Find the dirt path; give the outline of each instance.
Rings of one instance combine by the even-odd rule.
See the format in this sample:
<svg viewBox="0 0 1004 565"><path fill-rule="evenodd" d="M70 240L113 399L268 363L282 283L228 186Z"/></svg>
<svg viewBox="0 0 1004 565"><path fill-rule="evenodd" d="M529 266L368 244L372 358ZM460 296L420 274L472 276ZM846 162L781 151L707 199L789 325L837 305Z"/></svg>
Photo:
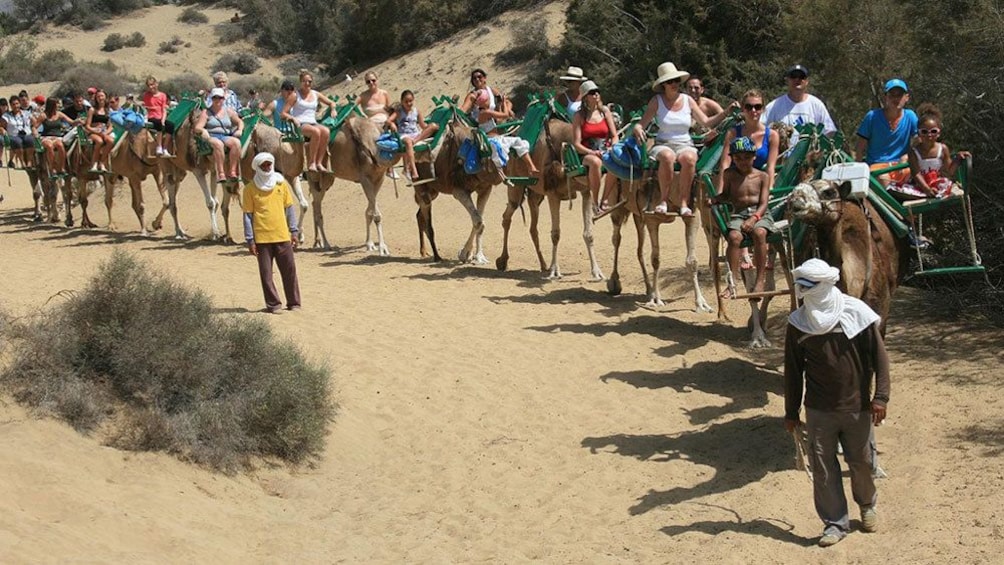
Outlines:
<svg viewBox="0 0 1004 565"><path fill-rule="evenodd" d="M335 251L298 253L304 310L268 319L312 356L332 364L339 410L324 456L312 469L267 469L236 477L219 476L159 454L119 452L53 421L37 420L3 397L0 405L0 554L9 562L526 562L865 563L881 558L903 563L998 563L1004 548L999 516L1003 505L1002 334L970 323L933 321L929 307L938 297L908 290L899 293L888 337L895 364L890 419L878 432L887 479L880 483L881 533L855 535L827 551L812 546L821 529L812 509L810 484L793 466L793 448L781 425L780 349L754 354L744 349L745 331L693 312L683 279L681 226L664 227L669 303L661 312L640 308L641 281L634 261L625 263L625 297L608 297L602 283L590 283L576 212L563 214L562 260L569 277L546 283L533 268L529 239L517 219L511 272L418 259L413 203L406 189L397 201L388 185L381 196L392 258L380 259L362 251L364 200L358 187L339 182L324 204ZM221 311L238 316L263 316L254 263L240 247L135 236L136 224L123 194L115 211L121 234L29 224L27 183L17 178L0 210L0 305L13 315L28 315L61 289L78 289L112 249L126 249L210 294ZM470 227L465 212L449 197L435 202L437 234L444 256L453 257ZM187 229L199 237L209 232L201 195L191 179L184 185L181 207ZM501 190L489 204L486 246L491 260L501 251ZM598 225L597 245L605 273L611 270L610 224ZM783 321L775 315L770 336L780 344Z"/></svg>

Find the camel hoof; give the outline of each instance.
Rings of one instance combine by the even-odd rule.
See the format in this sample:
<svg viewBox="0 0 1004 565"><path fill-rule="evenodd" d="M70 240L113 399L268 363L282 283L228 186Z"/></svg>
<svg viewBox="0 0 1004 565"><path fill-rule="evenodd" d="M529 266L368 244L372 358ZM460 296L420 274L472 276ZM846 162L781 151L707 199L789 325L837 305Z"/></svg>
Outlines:
<svg viewBox="0 0 1004 565"><path fill-rule="evenodd" d="M508 258L503 256L499 256L501 257L497 258L495 263L497 270L504 272L507 268Z"/></svg>
<svg viewBox="0 0 1004 565"><path fill-rule="evenodd" d="M41 223L43 220L43 216L39 213L35 213L32 218L32 222L37 223Z"/></svg>
<svg viewBox="0 0 1004 565"><path fill-rule="evenodd" d="M644 305L650 307L660 307L665 306L665 302L661 298L657 299L658 298L652 298Z"/></svg>
<svg viewBox="0 0 1004 565"><path fill-rule="evenodd" d="M458 253L458 260L463 263L467 263L470 258L470 252L464 249L461 249Z"/></svg>
<svg viewBox="0 0 1004 565"><path fill-rule="evenodd" d="M480 265L488 264L489 262L486 256L482 253L477 253L473 258L471 262L475 264Z"/></svg>
<svg viewBox="0 0 1004 565"><path fill-rule="evenodd" d="M597 271L593 271L591 274L590 282L599 282L605 280L605 278L602 272L598 270Z"/></svg>
<svg viewBox="0 0 1004 565"><path fill-rule="evenodd" d="M154 231L159 231L162 227L162 221L156 220L155 221L151 223L151 229Z"/></svg>
<svg viewBox="0 0 1004 565"><path fill-rule="evenodd" d="M178 231L175 235L174 239L178 241L186 241L192 238L186 233L182 231Z"/></svg>
<svg viewBox="0 0 1004 565"><path fill-rule="evenodd" d="M622 287L618 277L607 280L607 291L610 295L615 296L620 295L622 291Z"/></svg>
<svg viewBox="0 0 1004 565"><path fill-rule="evenodd" d="M371 241L367 241L365 245L366 245L367 251L374 251L378 250L378 249L377 245L373 242Z"/></svg>
<svg viewBox="0 0 1004 565"><path fill-rule="evenodd" d="M550 280L558 280L562 278L562 273L561 275L560 271L555 270L551 270L545 278L545 279Z"/></svg>
<svg viewBox="0 0 1004 565"><path fill-rule="evenodd" d="M388 247L385 245L380 245L379 248L379 256L384 257L389 257L391 254Z"/></svg>
<svg viewBox="0 0 1004 565"><path fill-rule="evenodd" d="M75 221L71 218L67 218L63 224L67 227L74 227Z"/></svg>
<svg viewBox="0 0 1004 565"><path fill-rule="evenodd" d="M765 337L755 338L749 343L749 348L754 349L760 349L769 348L773 347L772 343Z"/></svg>
<svg viewBox="0 0 1004 565"><path fill-rule="evenodd" d="M706 301L702 300L696 303L695 311L698 313L712 313L715 311Z"/></svg>

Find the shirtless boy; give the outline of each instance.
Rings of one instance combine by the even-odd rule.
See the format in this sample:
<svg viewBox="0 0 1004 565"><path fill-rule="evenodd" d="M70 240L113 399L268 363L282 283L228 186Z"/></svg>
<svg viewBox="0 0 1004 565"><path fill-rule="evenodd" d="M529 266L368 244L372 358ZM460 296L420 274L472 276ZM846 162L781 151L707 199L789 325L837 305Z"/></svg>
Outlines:
<svg viewBox="0 0 1004 565"><path fill-rule="evenodd" d="M757 147L748 137L739 137L730 146L732 165L723 172L723 191L715 197L717 202L731 204L732 212L729 220L727 238L728 243L727 256L730 269L735 277L740 273L741 244L745 235L750 235L753 241L756 281L752 292L763 292L765 284L767 252L767 237L769 232L776 231L772 219L767 213L769 194L768 178L766 173L752 167ZM722 293L724 298L735 298L737 292L733 285Z"/></svg>

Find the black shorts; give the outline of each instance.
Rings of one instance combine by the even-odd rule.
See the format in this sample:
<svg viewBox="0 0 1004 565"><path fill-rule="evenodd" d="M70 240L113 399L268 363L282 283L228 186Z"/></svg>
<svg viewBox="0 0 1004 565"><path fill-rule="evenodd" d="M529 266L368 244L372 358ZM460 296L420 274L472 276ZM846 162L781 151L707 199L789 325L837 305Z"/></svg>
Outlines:
<svg viewBox="0 0 1004 565"><path fill-rule="evenodd" d="M147 122L151 124L153 130L159 132L163 131L172 136L175 132L175 126L170 122L165 123L160 119L151 119Z"/></svg>

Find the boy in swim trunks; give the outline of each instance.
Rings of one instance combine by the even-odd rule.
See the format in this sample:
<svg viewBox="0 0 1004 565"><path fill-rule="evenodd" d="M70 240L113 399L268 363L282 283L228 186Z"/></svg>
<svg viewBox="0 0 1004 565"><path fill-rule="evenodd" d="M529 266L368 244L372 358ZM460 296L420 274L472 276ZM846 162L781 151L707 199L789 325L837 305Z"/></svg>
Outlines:
<svg viewBox="0 0 1004 565"><path fill-rule="evenodd" d="M728 242L727 255L730 270L735 275L740 274L741 245L745 235L749 235L753 242L756 280L753 292L763 292L765 286L768 233L776 231L772 218L766 213L769 197L769 187L767 174L753 167L753 162L757 148L754 142L747 137L739 137L730 146L732 165L722 173L723 181L722 192L716 196L715 202L730 204L732 211L728 224L726 237ZM735 298L737 292L733 286L723 292L724 298Z"/></svg>

